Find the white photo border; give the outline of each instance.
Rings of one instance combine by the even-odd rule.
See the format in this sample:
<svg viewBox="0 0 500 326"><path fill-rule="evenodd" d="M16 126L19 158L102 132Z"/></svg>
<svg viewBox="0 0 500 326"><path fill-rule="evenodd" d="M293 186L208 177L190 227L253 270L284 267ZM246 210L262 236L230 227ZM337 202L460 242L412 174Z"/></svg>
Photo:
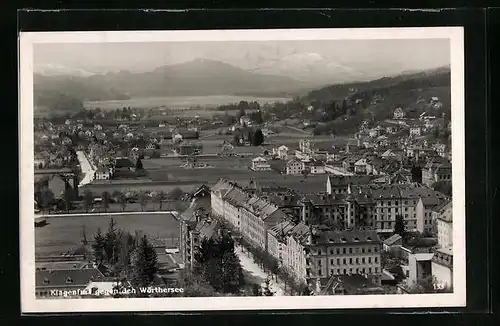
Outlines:
<svg viewBox="0 0 500 326"><path fill-rule="evenodd" d="M20 94L19 125L20 153L20 215L19 219L20 235L21 309L23 313L99 312L134 311L143 312L170 311L269 310L326 309L357 308L431 308L462 307L466 306L465 184L465 134L464 36L463 27L414 27L408 28L360 28L338 29L281 29L251 30L200 30L178 31L113 31L91 32L21 32L19 36ZM452 174L453 194L453 243L454 257L453 276L454 292L440 294L354 295L330 296L240 297L187 298L143 298L79 299L35 299L35 242L33 217L34 184L33 103L33 45L41 43L163 42L262 41L297 40L338 40L342 39L357 40L382 39L450 39L453 170Z"/></svg>

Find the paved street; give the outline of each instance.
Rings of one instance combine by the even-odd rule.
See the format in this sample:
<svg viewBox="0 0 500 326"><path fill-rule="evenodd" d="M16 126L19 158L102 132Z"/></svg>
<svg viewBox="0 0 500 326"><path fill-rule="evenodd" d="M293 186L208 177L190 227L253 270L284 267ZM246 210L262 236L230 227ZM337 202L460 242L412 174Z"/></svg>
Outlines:
<svg viewBox="0 0 500 326"><path fill-rule="evenodd" d="M86 155L83 151L77 151L77 155L83 174L84 172L84 177L81 181L79 185L80 186L90 183L94 180L94 175L95 171L96 171L94 167L88 159Z"/></svg>
<svg viewBox="0 0 500 326"><path fill-rule="evenodd" d="M240 246L236 246L235 251L239 258L243 269L255 276L263 279L261 286L264 287L265 281L268 277L268 274L263 271L253 260L253 259L247 251L243 252L242 248ZM285 296L285 286L281 282L277 282L271 278L269 286L271 290L275 296Z"/></svg>

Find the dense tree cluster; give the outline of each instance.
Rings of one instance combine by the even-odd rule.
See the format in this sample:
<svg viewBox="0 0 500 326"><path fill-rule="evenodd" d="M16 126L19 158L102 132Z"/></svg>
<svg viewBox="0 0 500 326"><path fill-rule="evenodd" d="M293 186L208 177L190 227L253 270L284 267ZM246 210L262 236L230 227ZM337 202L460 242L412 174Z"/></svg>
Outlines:
<svg viewBox="0 0 500 326"><path fill-rule="evenodd" d="M241 287L244 283L243 272L239 259L234 250L234 242L230 234L224 233L220 238L204 238L201 242L199 250L195 255L196 263L196 272L200 275L217 291L225 293L235 293L239 292Z"/></svg>
<svg viewBox="0 0 500 326"><path fill-rule="evenodd" d="M158 270L158 263L156 251L145 235L141 237L138 233L132 234L116 227L115 219L111 219L108 228L107 232L103 234L99 228L96 232L91 246L96 264L103 264L108 267L110 276L129 279L133 286L147 286L151 285Z"/></svg>

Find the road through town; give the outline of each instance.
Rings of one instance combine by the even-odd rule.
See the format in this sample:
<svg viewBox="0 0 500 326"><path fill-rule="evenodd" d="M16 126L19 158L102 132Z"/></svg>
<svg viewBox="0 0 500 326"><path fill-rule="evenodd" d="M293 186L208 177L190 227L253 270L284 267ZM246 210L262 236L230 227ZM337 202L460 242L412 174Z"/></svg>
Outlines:
<svg viewBox="0 0 500 326"><path fill-rule="evenodd" d="M261 286L264 288L265 280L270 276L260 268L252 259L251 254L246 251L244 252L240 246L235 246L235 251L240 260L243 269L255 276L263 279ZM281 282L277 282L273 279L270 279L269 286L270 290L274 293L275 296L285 296L286 294L284 284Z"/></svg>
<svg viewBox="0 0 500 326"><path fill-rule="evenodd" d="M79 185L80 186L91 183L94 179L95 172L96 170L93 165L88 159L86 155L83 151L77 151L77 157L80 164L81 169L84 175L84 177L81 181Z"/></svg>

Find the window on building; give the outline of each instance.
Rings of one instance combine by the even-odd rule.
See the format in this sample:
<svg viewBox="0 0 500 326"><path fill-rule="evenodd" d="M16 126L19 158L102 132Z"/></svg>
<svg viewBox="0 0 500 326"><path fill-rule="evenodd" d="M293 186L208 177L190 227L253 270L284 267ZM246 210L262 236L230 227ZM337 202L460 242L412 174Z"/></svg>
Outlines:
<svg viewBox="0 0 500 326"><path fill-rule="evenodd" d="M322 274L322 273L321 269L318 269L318 275L321 276Z"/></svg>
<svg viewBox="0 0 500 326"><path fill-rule="evenodd" d="M352 264L352 258L349 258L349 263Z"/></svg>
<svg viewBox="0 0 500 326"><path fill-rule="evenodd" d="M343 264L346 264L347 262L346 258L343 258Z"/></svg>
<svg viewBox="0 0 500 326"><path fill-rule="evenodd" d="M346 248L343 248L343 254L346 254Z"/></svg>
<svg viewBox="0 0 500 326"><path fill-rule="evenodd" d="M365 257L362 257L362 264L365 264Z"/></svg>
<svg viewBox="0 0 500 326"><path fill-rule="evenodd" d="M374 259L375 263L378 263L378 257L375 257Z"/></svg>
<svg viewBox="0 0 500 326"><path fill-rule="evenodd" d="M352 274L352 268L350 268L349 271L350 274Z"/></svg>
<svg viewBox="0 0 500 326"><path fill-rule="evenodd" d="M371 263L371 257L368 257L368 263Z"/></svg>
<svg viewBox="0 0 500 326"><path fill-rule="evenodd" d="M343 269L343 274L346 274L346 269Z"/></svg>
<svg viewBox="0 0 500 326"><path fill-rule="evenodd" d="M371 252L371 248L368 248L367 251L369 254Z"/></svg>
<svg viewBox="0 0 500 326"><path fill-rule="evenodd" d="M337 265L340 265L340 259L337 259Z"/></svg>
<svg viewBox="0 0 500 326"><path fill-rule="evenodd" d="M338 247L336 250L337 255L340 254L340 250Z"/></svg>
<svg viewBox="0 0 500 326"><path fill-rule="evenodd" d="M364 253L365 251L364 247L363 249L362 247L361 252Z"/></svg>
<svg viewBox="0 0 500 326"><path fill-rule="evenodd" d="M352 254L352 248L349 248L349 253Z"/></svg>
<svg viewBox="0 0 500 326"><path fill-rule="evenodd" d="M378 274L378 268L376 267L374 269L376 274L377 272Z"/></svg>
<svg viewBox="0 0 500 326"><path fill-rule="evenodd" d="M334 260L332 259L330 259L330 264L333 265L334 264Z"/></svg>
<svg viewBox="0 0 500 326"><path fill-rule="evenodd" d="M334 250L332 248L330 251L331 256L332 255L334 254Z"/></svg>
<svg viewBox="0 0 500 326"><path fill-rule="evenodd" d="M359 258L356 258L355 260L356 264L359 264Z"/></svg>
<svg viewBox="0 0 500 326"><path fill-rule="evenodd" d="M371 267L368 268L368 273L371 273Z"/></svg>

